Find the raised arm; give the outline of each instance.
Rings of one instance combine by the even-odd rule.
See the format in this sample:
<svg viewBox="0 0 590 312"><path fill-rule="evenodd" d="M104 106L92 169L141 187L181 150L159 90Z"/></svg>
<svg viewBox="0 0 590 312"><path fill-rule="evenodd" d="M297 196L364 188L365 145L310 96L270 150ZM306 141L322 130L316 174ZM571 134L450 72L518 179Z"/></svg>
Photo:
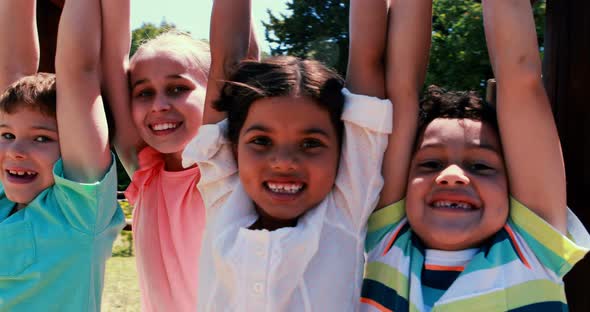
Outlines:
<svg viewBox="0 0 590 312"><path fill-rule="evenodd" d="M38 68L40 56L38 39L37 38L36 15L35 16L36 0L2 0L0 6L0 92L4 90L11 84L22 77L35 74Z"/></svg>
<svg viewBox="0 0 590 312"><path fill-rule="evenodd" d="M100 180L108 168L111 162L105 113L100 92L100 56L101 34L101 5L99 0L77 0L75 1L66 1L60 23L58 34L56 65L57 95L57 117L60 140L60 145L65 177L80 182L94 182Z"/></svg>
<svg viewBox="0 0 590 312"><path fill-rule="evenodd" d="M386 92L393 105L393 126L383 163L384 185L377 208L381 208L405 197L407 179L416 131L419 105L419 91L424 83L429 55L431 36L432 12L432 0L394 0L390 9L386 62Z"/></svg>
<svg viewBox="0 0 590 312"><path fill-rule="evenodd" d="M385 66L384 62L387 37L387 31L389 0L350 0L349 27L349 55L346 82L346 87L353 93L384 98L386 97L385 86Z"/></svg>
<svg viewBox="0 0 590 312"><path fill-rule="evenodd" d="M560 143L549 102L541 78L541 65L531 5L528 0L487 0L483 2L484 21L487 43L497 84L497 110L500 133L511 193L514 197L564 234L567 227L565 173Z"/></svg>
<svg viewBox="0 0 590 312"><path fill-rule="evenodd" d="M242 59L255 57L258 58L258 48L254 36L253 27L251 21L251 0L215 0L213 6L211 21L210 39L211 53L211 66L207 88L207 92L203 120L203 124L210 124L218 122L225 118L225 114L217 111L213 108L213 103L219 96L223 81L227 79L235 67Z"/></svg>
<svg viewBox="0 0 590 312"><path fill-rule="evenodd" d="M127 173L132 176L137 167L137 153L145 143L141 139L132 120L128 80L128 68L131 39L130 22L130 0L102 0L102 40L101 55L102 77L102 93L111 110L114 121L115 130L113 143L119 157Z"/></svg>

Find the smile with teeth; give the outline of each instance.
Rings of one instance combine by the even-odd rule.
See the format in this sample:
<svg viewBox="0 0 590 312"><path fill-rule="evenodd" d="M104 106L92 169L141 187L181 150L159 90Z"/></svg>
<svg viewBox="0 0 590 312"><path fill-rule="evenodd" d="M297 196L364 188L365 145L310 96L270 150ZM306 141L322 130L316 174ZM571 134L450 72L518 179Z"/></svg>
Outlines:
<svg viewBox="0 0 590 312"><path fill-rule="evenodd" d="M179 123L157 123L159 124L154 124L150 125L150 128L155 131L161 131L165 130L174 129L178 127Z"/></svg>
<svg viewBox="0 0 590 312"><path fill-rule="evenodd" d="M433 207L438 208L456 209L465 210L472 210L476 208L472 205L468 203L463 202L447 201L435 201L432 205Z"/></svg>
<svg viewBox="0 0 590 312"><path fill-rule="evenodd" d="M295 194L302 190L303 186L303 184L299 183L285 183L267 182L266 185L270 191L275 192L273 193L288 194Z"/></svg>
<svg viewBox="0 0 590 312"><path fill-rule="evenodd" d="M5 170L11 175L16 176L20 176L25 177L23 176L29 177L36 176L37 174L37 173L32 171L14 170Z"/></svg>

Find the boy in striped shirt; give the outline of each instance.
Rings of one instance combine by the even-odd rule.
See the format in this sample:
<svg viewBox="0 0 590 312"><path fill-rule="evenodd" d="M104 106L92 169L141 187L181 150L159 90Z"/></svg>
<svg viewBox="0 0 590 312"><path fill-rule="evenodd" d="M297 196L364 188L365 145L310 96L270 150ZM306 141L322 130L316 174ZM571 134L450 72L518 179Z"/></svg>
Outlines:
<svg viewBox="0 0 590 312"><path fill-rule="evenodd" d="M562 278L585 254L590 246L590 236L578 219L567 209L564 169L559 140L547 96L542 83L540 62L531 5L528 0L483 0L484 23L491 62L497 81L497 109L487 106L472 92L448 92L433 86L422 104L416 142L411 160L406 198L375 212L369 220L366 247L368 256L361 298L361 311L563 311L567 308ZM388 177L387 167L383 176Z"/></svg>

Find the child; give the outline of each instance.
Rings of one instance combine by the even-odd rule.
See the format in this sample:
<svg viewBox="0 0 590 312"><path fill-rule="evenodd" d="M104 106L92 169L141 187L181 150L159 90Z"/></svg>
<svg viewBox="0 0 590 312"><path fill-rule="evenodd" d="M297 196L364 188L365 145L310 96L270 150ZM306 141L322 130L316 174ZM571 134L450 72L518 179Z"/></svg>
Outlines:
<svg viewBox="0 0 590 312"><path fill-rule="evenodd" d="M0 162L2 166L0 197L0 311L99 311L106 259L111 255L112 244L124 223L124 217L117 204L115 193L116 177L114 161L109 149L105 116L100 95L99 58L100 48L100 1L96 0L67 1L60 24L56 64L57 80L51 74L39 74L22 78L13 84L0 96ZM34 17L34 1L9 1L27 11L29 20L20 20L11 29L16 33L22 32L20 39L35 37L28 34L33 28L19 26L30 23ZM2 37L3 47L18 50L19 43L8 37ZM19 59L17 55L12 62L27 62L31 59ZM8 77L18 78L19 73ZM28 47L36 46L28 42ZM3 76L4 81L11 79Z"/></svg>
<svg viewBox="0 0 590 312"><path fill-rule="evenodd" d="M193 311L197 301L198 259L205 219L205 213L196 184L200 178L200 169L196 166L184 169L181 165L181 154L189 140L195 136L200 125L210 60L208 44L193 39L187 35L170 31L141 45L129 63L129 84L132 88L127 91L126 67L121 65L126 61L129 50L129 31L120 31L129 27L129 12L114 11L103 6L103 14L125 15L126 23L104 25L106 45L103 61L107 75L106 86L117 129L114 140L118 155L132 180L125 194L130 203L134 205L133 224L133 233L140 287L142 311ZM129 92L131 97L130 106L128 100Z"/></svg>
<svg viewBox="0 0 590 312"><path fill-rule="evenodd" d="M343 89L343 82L339 76L318 62L283 56L261 61L242 61L226 82L217 101L207 103L203 125L196 139L187 146L183 158L189 166L194 159L202 170L202 178L198 185L207 209L207 220L200 263L199 302L197 311L353 311L357 308L364 257L363 242L367 217L376 205L382 184L381 164L391 126L391 106L387 100L353 94ZM247 57L250 15L250 1L219 0L214 3L212 18L212 69L209 82L211 87L229 71L236 58ZM226 113L227 120L219 122Z"/></svg>
<svg viewBox="0 0 590 312"><path fill-rule="evenodd" d="M584 255L590 246L589 235L574 215L566 209L565 182L558 137L542 82L532 11L528 0L515 1L484 1L484 20L491 60L498 84L497 103L498 122L492 108L486 106L472 93L446 93L438 88L431 89L431 96L424 101L418 136L411 164L406 198L373 214L370 219L366 246L368 257L362 294L362 311L462 311L466 310L493 311L566 311L567 307L562 278Z"/></svg>

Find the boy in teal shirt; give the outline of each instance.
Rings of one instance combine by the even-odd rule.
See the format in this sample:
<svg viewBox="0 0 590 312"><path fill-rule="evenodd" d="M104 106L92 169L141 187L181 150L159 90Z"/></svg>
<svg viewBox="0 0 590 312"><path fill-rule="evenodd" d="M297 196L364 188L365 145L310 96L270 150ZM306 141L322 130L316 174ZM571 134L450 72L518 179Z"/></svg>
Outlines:
<svg viewBox="0 0 590 312"><path fill-rule="evenodd" d="M60 26L56 63L56 78L49 74L37 74L20 78L34 68L38 52L22 52L37 45L26 40L32 39L35 0L12 0L3 2L1 11L15 16L12 32L0 33L3 50L0 54L3 62L17 64L1 73L3 84L18 78L0 97L0 203L0 311L99 311L103 284L105 263L111 252L112 243L124 224L124 217L116 202L116 172L113 157L109 148L105 114L100 95L100 80L101 8L99 0L68 1L65 5Z"/></svg>

